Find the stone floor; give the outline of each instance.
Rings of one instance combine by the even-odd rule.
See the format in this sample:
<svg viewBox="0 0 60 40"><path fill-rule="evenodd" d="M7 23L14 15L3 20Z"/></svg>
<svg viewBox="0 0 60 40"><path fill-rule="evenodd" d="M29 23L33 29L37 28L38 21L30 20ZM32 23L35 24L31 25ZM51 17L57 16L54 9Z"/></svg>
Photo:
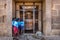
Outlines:
<svg viewBox="0 0 60 40"><path fill-rule="evenodd" d="M18 38L18 40L60 40L60 37L59 37L47 36L48 37L44 36L38 37L28 34L26 35L20 35Z"/></svg>
<svg viewBox="0 0 60 40"><path fill-rule="evenodd" d="M20 35L17 37L18 38L13 40L17 40L17 39L20 40L60 40L60 36L43 36L39 37L32 34L22 34L24 35ZM11 37L0 37L0 40L12 40L14 39Z"/></svg>
<svg viewBox="0 0 60 40"><path fill-rule="evenodd" d="M26 34L28 35L21 35L18 37L16 37L20 40L41 40L41 38L33 37L35 36L28 34L30 35Z"/></svg>

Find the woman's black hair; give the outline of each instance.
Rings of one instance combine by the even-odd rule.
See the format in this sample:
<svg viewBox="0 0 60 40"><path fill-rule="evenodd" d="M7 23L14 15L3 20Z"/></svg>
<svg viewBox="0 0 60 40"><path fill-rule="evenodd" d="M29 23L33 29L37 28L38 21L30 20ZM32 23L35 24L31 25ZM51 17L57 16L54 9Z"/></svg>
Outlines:
<svg viewBox="0 0 60 40"><path fill-rule="evenodd" d="M15 20L15 18L12 18L12 20Z"/></svg>
<svg viewBox="0 0 60 40"><path fill-rule="evenodd" d="M16 18L15 21L18 21L19 19L20 18Z"/></svg>

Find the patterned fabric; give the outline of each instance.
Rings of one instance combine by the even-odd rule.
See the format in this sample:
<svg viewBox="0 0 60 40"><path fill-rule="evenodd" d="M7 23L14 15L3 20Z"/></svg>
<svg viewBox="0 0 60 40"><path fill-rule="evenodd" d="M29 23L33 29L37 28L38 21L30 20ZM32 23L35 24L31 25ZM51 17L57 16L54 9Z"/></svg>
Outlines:
<svg viewBox="0 0 60 40"><path fill-rule="evenodd" d="M24 21L21 21L20 24L22 26L24 26Z"/></svg>
<svg viewBox="0 0 60 40"><path fill-rule="evenodd" d="M13 29L15 36L18 32L18 29L15 25Z"/></svg>
<svg viewBox="0 0 60 40"><path fill-rule="evenodd" d="M19 24L19 29L24 30L24 21L20 21Z"/></svg>
<svg viewBox="0 0 60 40"><path fill-rule="evenodd" d="M18 22L16 20L14 23L14 26L18 28Z"/></svg>

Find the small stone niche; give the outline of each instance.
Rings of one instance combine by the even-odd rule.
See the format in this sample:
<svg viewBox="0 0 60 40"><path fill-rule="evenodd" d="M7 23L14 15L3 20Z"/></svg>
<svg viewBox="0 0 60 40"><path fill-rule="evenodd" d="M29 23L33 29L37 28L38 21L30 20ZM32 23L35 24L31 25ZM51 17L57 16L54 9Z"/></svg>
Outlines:
<svg viewBox="0 0 60 40"><path fill-rule="evenodd" d="M4 23L6 18L6 16L4 15L0 17L0 23Z"/></svg>

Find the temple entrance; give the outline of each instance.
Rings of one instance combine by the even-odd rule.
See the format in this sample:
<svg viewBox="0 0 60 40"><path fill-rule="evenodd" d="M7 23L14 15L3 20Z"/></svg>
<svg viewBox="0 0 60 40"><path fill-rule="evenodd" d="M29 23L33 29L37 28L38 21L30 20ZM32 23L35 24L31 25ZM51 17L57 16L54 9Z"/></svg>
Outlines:
<svg viewBox="0 0 60 40"><path fill-rule="evenodd" d="M31 5L29 6L28 5L25 5L25 6L20 6L21 11L20 11L20 18L23 18L25 24L25 28L24 28L25 29L25 32L36 32L36 30L38 30L38 12L37 12L38 7L37 6L31 6ZM36 27L35 26L36 25ZM36 17L35 17L36 16ZM36 24L35 23L36 23ZM36 28L36 29L35 29Z"/></svg>
<svg viewBox="0 0 60 40"><path fill-rule="evenodd" d="M16 9L19 9L17 10L16 11L16 18L18 18L23 19L24 23L24 33L34 33L38 31L39 30L41 30L41 7L40 3L21 3L18 5L17 6L18 2L16 5ZM20 8L17 8L18 7Z"/></svg>

